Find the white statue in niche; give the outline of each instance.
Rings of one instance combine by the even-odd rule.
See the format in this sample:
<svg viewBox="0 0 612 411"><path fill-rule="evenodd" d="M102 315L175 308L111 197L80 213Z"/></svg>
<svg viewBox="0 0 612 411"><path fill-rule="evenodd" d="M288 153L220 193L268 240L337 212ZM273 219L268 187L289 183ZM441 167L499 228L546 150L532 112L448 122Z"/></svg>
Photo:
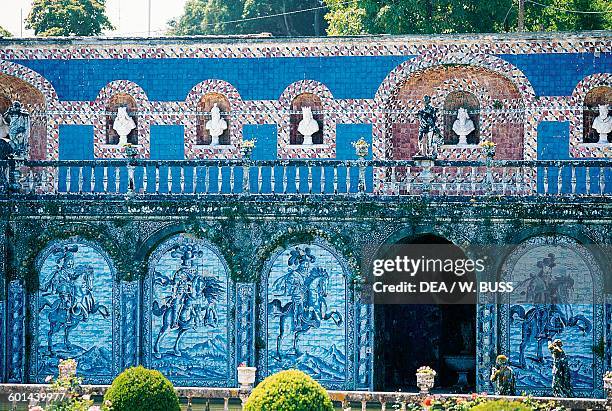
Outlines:
<svg viewBox="0 0 612 411"><path fill-rule="evenodd" d="M218 106L215 102L211 110L211 120L207 121L205 127L209 132L212 138L211 145L214 146L219 145L219 138L227 128L227 122L221 118L220 108L219 110Z"/></svg>
<svg viewBox="0 0 612 411"><path fill-rule="evenodd" d="M127 111L127 107L118 107L117 115L114 121L113 125L113 129L116 131L120 138L118 144L120 146L128 144L127 137L130 133L136 126L134 120L128 115Z"/></svg>
<svg viewBox="0 0 612 411"><path fill-rule="evenodd" d="M475 130L475 126L473 122L470 118L467 109L463 108L459 108L458 111L457 118L453 124L452 130L459 136L459 140L458 145L467 145L467 136Z"/></svg>
<svg viewBox="0 0 612 411"><path fill-rule="evenodd" d="M298 132L303 135L304 139L302 145L313 145L312 135L319 131L319 125L313 116L311 107L302 107L302 114L303 118L298 125Z"/></svg>
<svg viewBox="0 0 612 411"><path fill-rule="evenodd" d="M612 130L612 118L609 114L609 108L607 104L602 104L604 105L599 105L599 115L593 120L592 128L599 133L599 138L598 143L603 144L608 143L607 136Z"/></svg>

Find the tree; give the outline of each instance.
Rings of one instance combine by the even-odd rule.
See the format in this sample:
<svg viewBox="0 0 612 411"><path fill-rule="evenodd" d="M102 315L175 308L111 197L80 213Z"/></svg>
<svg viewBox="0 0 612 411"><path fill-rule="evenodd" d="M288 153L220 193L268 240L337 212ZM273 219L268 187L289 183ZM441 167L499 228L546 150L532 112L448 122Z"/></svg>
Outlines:
<svg viewBox="0 0 612 411"><path fill-rule="evenodd" d="M517 27L517 13L516 0L490 0L484 1L462 0L359 0L355 2L347 3L342 0L325 0L330 10L325 17L328 23L328 35L351 35L364 33L375 34L403 34L416 33L421 34L513 31ZM526 2L526 29L531 30L564 30L609 29L612 13L602 14L578 14L560 10L605 11L608 0L537 0L550 7L540 6L532 2Z"/></svg>
<svg viewBox="0 0 612 411"><path fill-rule="evenodd" d="M250 34L269 32L276 36L293 36L322 35L325 23L323 17L325 10L321 8L320 0L188 0L182 16L169 22L170 29L168 34L177 35L186 35L209 34L217 35Z"/></svg>
<svg viewBox="0 0 612 411"><path fill-rule="evenodd" d="M3 37L12 37L12 34L8 31L2 27L0 25L0 38Z"/></svg>
<svg viewBox="0 0 612 411"><path fill-rule="evenodd" d="M41 36L69 36L73 35L82 36L93 36L100 35L104 29L114 29L105 13L105 0L34 0L31 11L27 19L27 29L34 29L35 34Z"/></svg>

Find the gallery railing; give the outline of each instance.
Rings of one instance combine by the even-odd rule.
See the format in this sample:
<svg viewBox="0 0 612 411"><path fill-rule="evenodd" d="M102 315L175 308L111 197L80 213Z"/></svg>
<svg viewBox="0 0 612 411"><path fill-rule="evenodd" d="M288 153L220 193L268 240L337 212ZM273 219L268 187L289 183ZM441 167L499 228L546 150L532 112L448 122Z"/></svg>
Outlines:
<svg viewBox="0 0 612 411"><path fill-rule="evenodd" d="M0 161L0 188L4 193L51 194L75 194L79 193L145 195L163 194L218 195L252 195L256 194L283 195L366 195L397 196L423 195L458 196L502 195L508 196L543 195L604 195L612 193L612 160L496 160L486 161L414 160L278 160L271 161L227 160L162 160L118 159L120 160Z"/></svg>

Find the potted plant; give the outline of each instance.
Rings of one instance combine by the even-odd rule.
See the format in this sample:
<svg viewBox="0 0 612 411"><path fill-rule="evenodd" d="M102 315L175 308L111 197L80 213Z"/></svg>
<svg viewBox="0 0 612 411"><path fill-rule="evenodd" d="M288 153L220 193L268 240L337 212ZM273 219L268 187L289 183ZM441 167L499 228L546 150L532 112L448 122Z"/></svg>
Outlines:
<svg viewBox="0 0 612 411"><path fill-rule="evenodd" d="M494 142L487 140L483 140L479 145L481 148L486 157L490 159L494 157L496 152L496 145Z"/></svg>
<svg viewBox="0 0 612 411"><path fill-rule="evenodd" d="M423 366L418 369L416 373L417 381L417 385L420 390L420 394L428 394L429 390L433 388L435 380L436 372L435 370L428 366Z"/></svg>
<svg viewBox="0 0 612 411"><path fill-rule="evenodd" d="M256 139L251 139L253 140L243 140L242 143L241 147L241 151L243 158L250 158L251 155L256 143Z"/></svg>
<svg viewBox="0 0 612 411"><path fill-rule="evenodd" d="M369 145L362 136L361 138L360 138L360 139L351 143L355 149L356 154L360 159L364 159L368 154L369 150Z"/></svg>
<svg viewBox="0 0 612 411"><path fill-rule="evenodd" d="M251 390L255 382L257 367L248 367L244 361L237 366L238 374L238 383L240 384L240 388Z"/></svg>
<svg viewBox="0 0 612 411"><path fill-rule="evenodd" d="M138 155L138 150L133 144L129 143L122 145L122 147L123 151L128 158L133 159Z"/></svg>

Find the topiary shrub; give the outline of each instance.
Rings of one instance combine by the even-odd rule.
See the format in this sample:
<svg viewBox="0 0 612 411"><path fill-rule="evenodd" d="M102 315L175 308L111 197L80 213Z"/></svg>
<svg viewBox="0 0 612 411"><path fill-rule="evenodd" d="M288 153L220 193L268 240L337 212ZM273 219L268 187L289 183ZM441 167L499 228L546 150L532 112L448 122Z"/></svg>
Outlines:
<svg viewBox="0 0 612 411"><path fill-rule="evenodd" d="M333 405L327 392L319 383L303 372L296 370L287 370L279 372L264 379L252 392L245 405L245 411L334 411Z"/></svg>
<svg viewBox="0 0 612 411"><path fill-rule="evenodd" d="M487 401L477 405L471 408L471 411L533 411L532 407L522 402L518 401L512 401L500 399L501 400Z"/></svg>
<svg viewBox="0 0 612 411"><path fill-rule="evenodd" d="M171 382L157 370L151 370L140 366L127 369L116 377L107 391L104 397L104 401L106 405L112 407L112 411L179 411L180 409L178 397Z"/></svg>

